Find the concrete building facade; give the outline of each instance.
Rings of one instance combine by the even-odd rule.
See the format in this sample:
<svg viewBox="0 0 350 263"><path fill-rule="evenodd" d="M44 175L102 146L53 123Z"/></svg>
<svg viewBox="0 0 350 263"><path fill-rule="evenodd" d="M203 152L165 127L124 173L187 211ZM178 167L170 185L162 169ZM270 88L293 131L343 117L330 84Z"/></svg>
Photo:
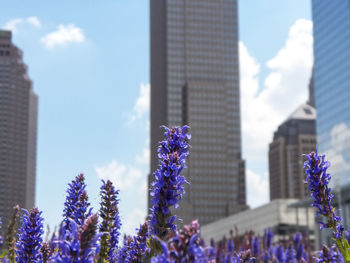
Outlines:
<svg viewBox="0 0 350 263"><path fill-rule="evenodd" d="M310 152L316 150L316 133L315 129L316 113L315 109L311 106L307 104L303 104L283 123L278 128L274 134L273 141L269 146L269 170L270 192L270 200L285 198L292 198L303 199L309 195L305 183L304 185L305 177L303 166L305 159L302 155Z"/></svg>
<svg viewBox="0 0 350 263"><path fill-rule="evenodd" d="M185 174L191 185L186 187L186 193L176 213L186 223L193 219L199 219L201 223L205 224L237 212L246 208L244 162L241 157L240 101L238 51L238 33L237 0L181 0L177 1L165 0L150 0L151 22L151 170L149 182L153 180L153 173L157 168L158 163L157 154L157 143L162 137L161 125L171 126L188 124L191 128L192 135L190 156Z"/></svg>
<svg viewBox="0 0 350 263"><path fill-rule="evenodd" d="M17 204L21 207L29 209L33 207L35 202L36 160L37 130L38 98L34 92L32 86L32 82L27 74L27 66L23 63L22 51L12 43L12 35L10 31L0 31L0 180L0 215L5 229L12 214L12 207Z"/></svg>
<svg viewBox="0 0 350 263"><path fill-rule="evenodd" d="M230 230L238 230L238 235L242 235L249 231L253 231L257 235L263 236L264 232L267 228L271 229L274 233L275 240L288 236L297 232L302 232L308 235L309 239L312 243L315 239L314 230L315 225L314 216L314 210L310 205L309 207L297 208L291 207L298 199L275 199L269 203L253 209L243 211L239 213L203 226L201 228L201 236L204 240L206 244L210 244L210 239L212 238L217 242L223 239L223 237L229 237Z"/></svg>

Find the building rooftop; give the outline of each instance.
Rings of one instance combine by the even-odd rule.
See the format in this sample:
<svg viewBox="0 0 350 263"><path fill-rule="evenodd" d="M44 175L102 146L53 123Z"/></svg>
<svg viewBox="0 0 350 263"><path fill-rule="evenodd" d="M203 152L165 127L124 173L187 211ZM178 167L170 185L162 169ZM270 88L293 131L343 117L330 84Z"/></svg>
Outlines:
<svg viewBox="0 0 350 263"><path fill-rule="evenodd" d="M281 124L280 124L278 128L274 133L273 140L281 136L287 138L288 143L297 143L299 134L315 134L316 110L311 106L307 104L302 104Z"/></svg>
<svg viewBox="0 0 350 263"><path fill-rule="evenodd" d="M228 237L231 230L237 228L239 232L238 234L241 235L248 231L252 230L257 234L263 236L265 229L269 228L277 233L281 234L281 229L288 230L286 234L304 229L314 230L314 209L311 205L306 207L292 206L300 200L296 199L276 199L268 203L253 209L247 210L241 212L219 220L201 227L201 235L207 244L212 237L216 242L220 240L225 236Z"/></svg>
<svg viewBox="0 0 350 263"><path fill-rule="evenodd" d="M307 104L302 104L289 116L287 120L295 119L308 120L315 120L316 118L316 109L311 106Z"/></svg>
<svg viewBox="0 0 350 263"><path fill-rule="evenodd" d="M12 32L7 30L0 30L0 39L7 39L11 40L12 36Z"/></svg>

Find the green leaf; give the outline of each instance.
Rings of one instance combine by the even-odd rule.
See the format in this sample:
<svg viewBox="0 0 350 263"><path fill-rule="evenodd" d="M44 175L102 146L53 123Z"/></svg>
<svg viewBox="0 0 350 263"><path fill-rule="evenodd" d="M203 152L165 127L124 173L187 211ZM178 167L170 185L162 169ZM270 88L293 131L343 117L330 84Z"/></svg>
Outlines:
<svg viewBox="0 0 350 263"><path fill-rule="evenodd" d="M338 247L338 248L343 256L345 261L348 262L350 262L350 247L348 242L345 237L343 237L335 240Z"/></svg>
<svg viewBox="0 0 350 263"><path fill-rule="evenodd" d="M4 258L8 253L8 250L7 250L3 251L3 252L0 256L0 258Z"/></svg>

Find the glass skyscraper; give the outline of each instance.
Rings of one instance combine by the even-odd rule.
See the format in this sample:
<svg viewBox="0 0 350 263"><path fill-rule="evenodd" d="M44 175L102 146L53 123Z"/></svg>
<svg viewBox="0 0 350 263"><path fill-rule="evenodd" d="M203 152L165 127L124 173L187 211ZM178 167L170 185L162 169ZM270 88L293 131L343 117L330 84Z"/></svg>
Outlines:
<svg viewBox="0 0 350 263"><path fill-rule="evenodd" d="M246 208L244 165L241 155L240 108L239 77L237 0L151 0L151 147L151 173L149 181L153 180L153 173L157 168L157 142L161 139L163 132L158 128L162 125L170 126L187 124L191 126L192 139L188 167L185 173L191 185L186 188L186 193L176 213L186 223L193 219L199 219L201 224L206 224Z"/></svg>
<svg viewBox="0 0 350 263"><path fill-rule="evenodd" d="M335 199L337 205L341 207L340 212L344 218L345 223L349 226L350 210L350 190L346 190L350 184L350 0L312 0L312 9L314 44L314 73L313 77L314 85L315 106L317 111L316 129L317 135L318 151L327 154L327 159L331 161L331 166L329 170L332 176L332 186L337 195Z"/></svg>

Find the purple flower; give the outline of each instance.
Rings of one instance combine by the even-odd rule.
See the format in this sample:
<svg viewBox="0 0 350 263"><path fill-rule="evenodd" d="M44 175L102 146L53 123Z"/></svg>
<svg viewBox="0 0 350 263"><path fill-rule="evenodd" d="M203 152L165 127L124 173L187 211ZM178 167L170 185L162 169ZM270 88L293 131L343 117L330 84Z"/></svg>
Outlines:
<svg viewBox="0 0 350 263"><path fill-rule="evenodd" d="M57 247L54 254L53 253L51 263L66 263L70 262L75 263L93 263L96 256L99 250L99 241L100 235L97 231L98 215L94 214L85 220L84 224L80 229L74 220L70 219L69 225L70 229L63 228L65 234L57 241Z"/></svg>
<svg viewBox="0 0 350 263"><path fill-rule="evenodd" d="M282 245L276 245L274 249L274 252L276 260L277 263L284 263L285 261L285 256L284 249Z"/></svg>
<svg viewBox="0 0 350 263"><path fill-rule="evenodd" d="M302 237L301 233L295 233L295 235L293 237L293 243L295 248L297 248L301 241Z"/></svg>
<svg viewBox="0 0 350 263"><path fill-rule="evenodd" d="M91 214L91 210L88 211L89 202L88 204L88 198L87 194L85 190L86 186L84 176L83 174L79 174L69 185L67 192L66 200L64 204L64 211L63 213L65 225L64 226L65 228L69 228L69 223L71 218L79 226L83 226L85 219Z"/></svg>
<svg viewBox="0 0 350 263"><path fill-rule="evenodd" d="M151 258L151 263L170 263L169 259L169 255L167 245L164 241L161 240L156 237L156 239L159 243L161 247L161 253Z"/></svg>
<svg viewBox="0 0 350 263"><path fill-rule="evenodd" d="M262 261L265 262L270 262L272 258L271 251L267 250L264 250L263 254L262 255Z"/></svg>
<svg viewBox="0 0 350 263"><path fill-rule="evenodd" d="M273 239L273 233L269 228L265 230L265 246L268 250L271 247Z"/></svg>
<svg viewBox="0 0 350 263"><path fill-rule="evenodd" d="M22 223L18 237L17 248L17 254L16 261L19 262L26 263L33 262L31 263L41 262L42 256L40 250L42 242L43 226L43 219L41 216L42 212L41 212L36 208L31 209L29 214L27 210L23 209L24 213L22 219Z"/></svg>
<svg viewBox="0 0 350 263"><path fill-rule="evenodd" d="M320 228L333 228L334 232L334 237L338 239L342 237L342 233L344 229L342 225L342 221L341 217L336 215L335 208L331 205L331 201L333 197L330 191L329 184L331 176L326 172L330 165L329 161L325 161L325 155L319 156L317 152L312 152L306 156L308 160L304 163L304 167L306 175L306 182L308 185L308 189L313 200L313 206L317 208L316 215L320 214L326 217L327 221L326 223L320 222Z"/></svg>
<svg viewBox="0 0 350 263"><path fill-rule="evenodd" d="M118 254L117 255L116 261L111 261L113 262L124 263L130 263L127 260L128 256L129 258L130 249L130 245L132 241L132 238L129 236L124 236L123 245L124 246L120 249Z"/></svg>
<svg viewBox="0 0 350 263"><path fill-rule="evenodd" d="M300 243L297 245L296 252L296 256L295 256L298 261L300 261L303 256L304 256L304 244Z"/></svg>
<svg viewBox="0 0 350 263"><path fill-rule="evenodd" d="M125 261L126 262L140 263L143 262L143 261L147 247L146 245L148 232L148 221L146 221L138 230L137 236L134 236L129 246L129 252Z"/></svg>
<svg viewBox="0 0 350 263"><path fill-rule="evenodd" d="M215 242L213 238L211 238L210 241L210 246L206 248L206 249L208 260L215 260L216 258L216 249Z"/></svg>
<svg viewBox="0 0 350 263"><path fill-rule="evenodd" d="M308 252L304 250L303 255L301 259L302 261L303 259L307 262L309 262L309 256Z"/></svg>
<svg viewBox="0 0 350 263"><path fill-rule="evenodd" d="M296 254L294 249L292 245L289 245L287 249L286 248L285 257L285 262L288 263L292 263L296 262L295 258L295 254Z"/></svg>
<svg viewBox="0 0 350 263"><path fill-rule="evenodd" d="M197 234L193 234L189 242L188 249L187 257L185 262L194 262L199 263L203 262L203 263L207 262L207 260L204 249L197 243L198 236Z"/></svg>
<svg viewBox="0 0 350 263"><path fill-rule="evenodd" d="M232 239L229 239L227 242L227 253L233 253L234 247L234 243Z"/></svg>
<svg viewBox="0 0 350 263"><path fill-rule="evenodd" d="M46 242L43 242L42 246L40 250L40 251L42 255L42 262L44 263L48 263L50 259L52 252L50 246L50 244Z"/></svg>
<svg viewBox="0 0 350 263"><path fill-rule="evenodd" d="M186 225L176 233L174 237L170 238L168 242L170 258L176 262L191 262L194 260L200 261L207 258L205 251L203 247L204 246L203 241L199 238L200 230L200 225L198 220L193 220L190 224Z"/></svg>
<svg viewBox="0 0 350 263"><path fill-rule="evenodd" d="M115 189L111 181L109 180L106 182L102 180L101 193L100 191L101 199L101 205L99 213L102 221L99 227L100 232L103 233L101 240L101 250L99 254L99 262L103 262L108 259L111 263L115 255L118 245L120 233L121 221L120 221L118 205L119 201L118 197L119 191Z"/></svg>
<svg viewBox="0 0 350 263"><path fill-rule="evenodd" d="M336 246L333 245L330 249L326 246L324 244L322 250L317 252L318 256L319 257L315 257L316 262L321 263L343 263L344 261L342 256L339 252Z"/></svg>
<svg viewBox="0 0 350 263"><path fill-rule="evenodd" d="M224 259L225 254L223 242L221 239L218 243L218 246L216 256L216 262L222 262Z"/></svg>
<svg viewBox="0 0 350 263"><path fill-rule="evenodd" d="M3 238L0 234L0 247L3 243ZM1 231L2 225L2 221L0 216L0 233Z"/></svg>
<svg viewBox="0 0 350 263"><path fill-rule="evenodd" d="M313 200L313 206L317 208L316 215L321 214L326 218L327 222L319 222L320 226L320 229L327 228L333 229L333 233L335 241L341 253L346 261L350 261L350 247L348 242L344 235L344 228L342 224L342 218L335 213L335 208L331 205L331 201L333 197L330 191L329 184L331 177L327 172L328 167L331 166L329 162L325 161L325 155L319 156L317 152L312 152L306 156L308 160L304 164L305 172L307 176L306 178L306 182L308 185L308 189L310 193Z"/></svg>
<svg viewBox="0 0 350 263"><path fill-rule="evenodd" d="M159 164L159 168L154 174L155 180L152 184L152 189L151 193L152 199L151 201L153 206L151 209L150 222L150 233L156 235L163 239L167 236L169 230L176 231L176 226L174 223L176 216L171 214L170 208L173 207L176 209L181 198L184 193L184 189L183 185L187 182L184 176L180 175L181 171L186 167L185 163L188 152L189 145L187 141L191 138L187 132L189 128L188 126L169 128L162 126L165 130L164 136L166 137L159 145L158 150Z"/></svg>
<svg viewBox="0 0 350 263"><path fill-rule="evenodd" d="M257 235L256 237L253 237L252 240L252 254L254 257L258 257L260 252L260 239Z"/></svg>
<svg viewBox="0 0 350 263"><path fill-rule="evenodd" d="M251 257L251 252L249 249L245 251L242 251L238 253L233 257L231 262L234 263L250 263L254 261L256 259L253 257Z"/></svg>
<svg viewBox="0 0 350 263"><path fill-rule="evenodd" d="M227 242L226 247L226 251L224 261L224 263L229 263L233 262L234 250L234 243L232 239L229 239Z"/></svg>

